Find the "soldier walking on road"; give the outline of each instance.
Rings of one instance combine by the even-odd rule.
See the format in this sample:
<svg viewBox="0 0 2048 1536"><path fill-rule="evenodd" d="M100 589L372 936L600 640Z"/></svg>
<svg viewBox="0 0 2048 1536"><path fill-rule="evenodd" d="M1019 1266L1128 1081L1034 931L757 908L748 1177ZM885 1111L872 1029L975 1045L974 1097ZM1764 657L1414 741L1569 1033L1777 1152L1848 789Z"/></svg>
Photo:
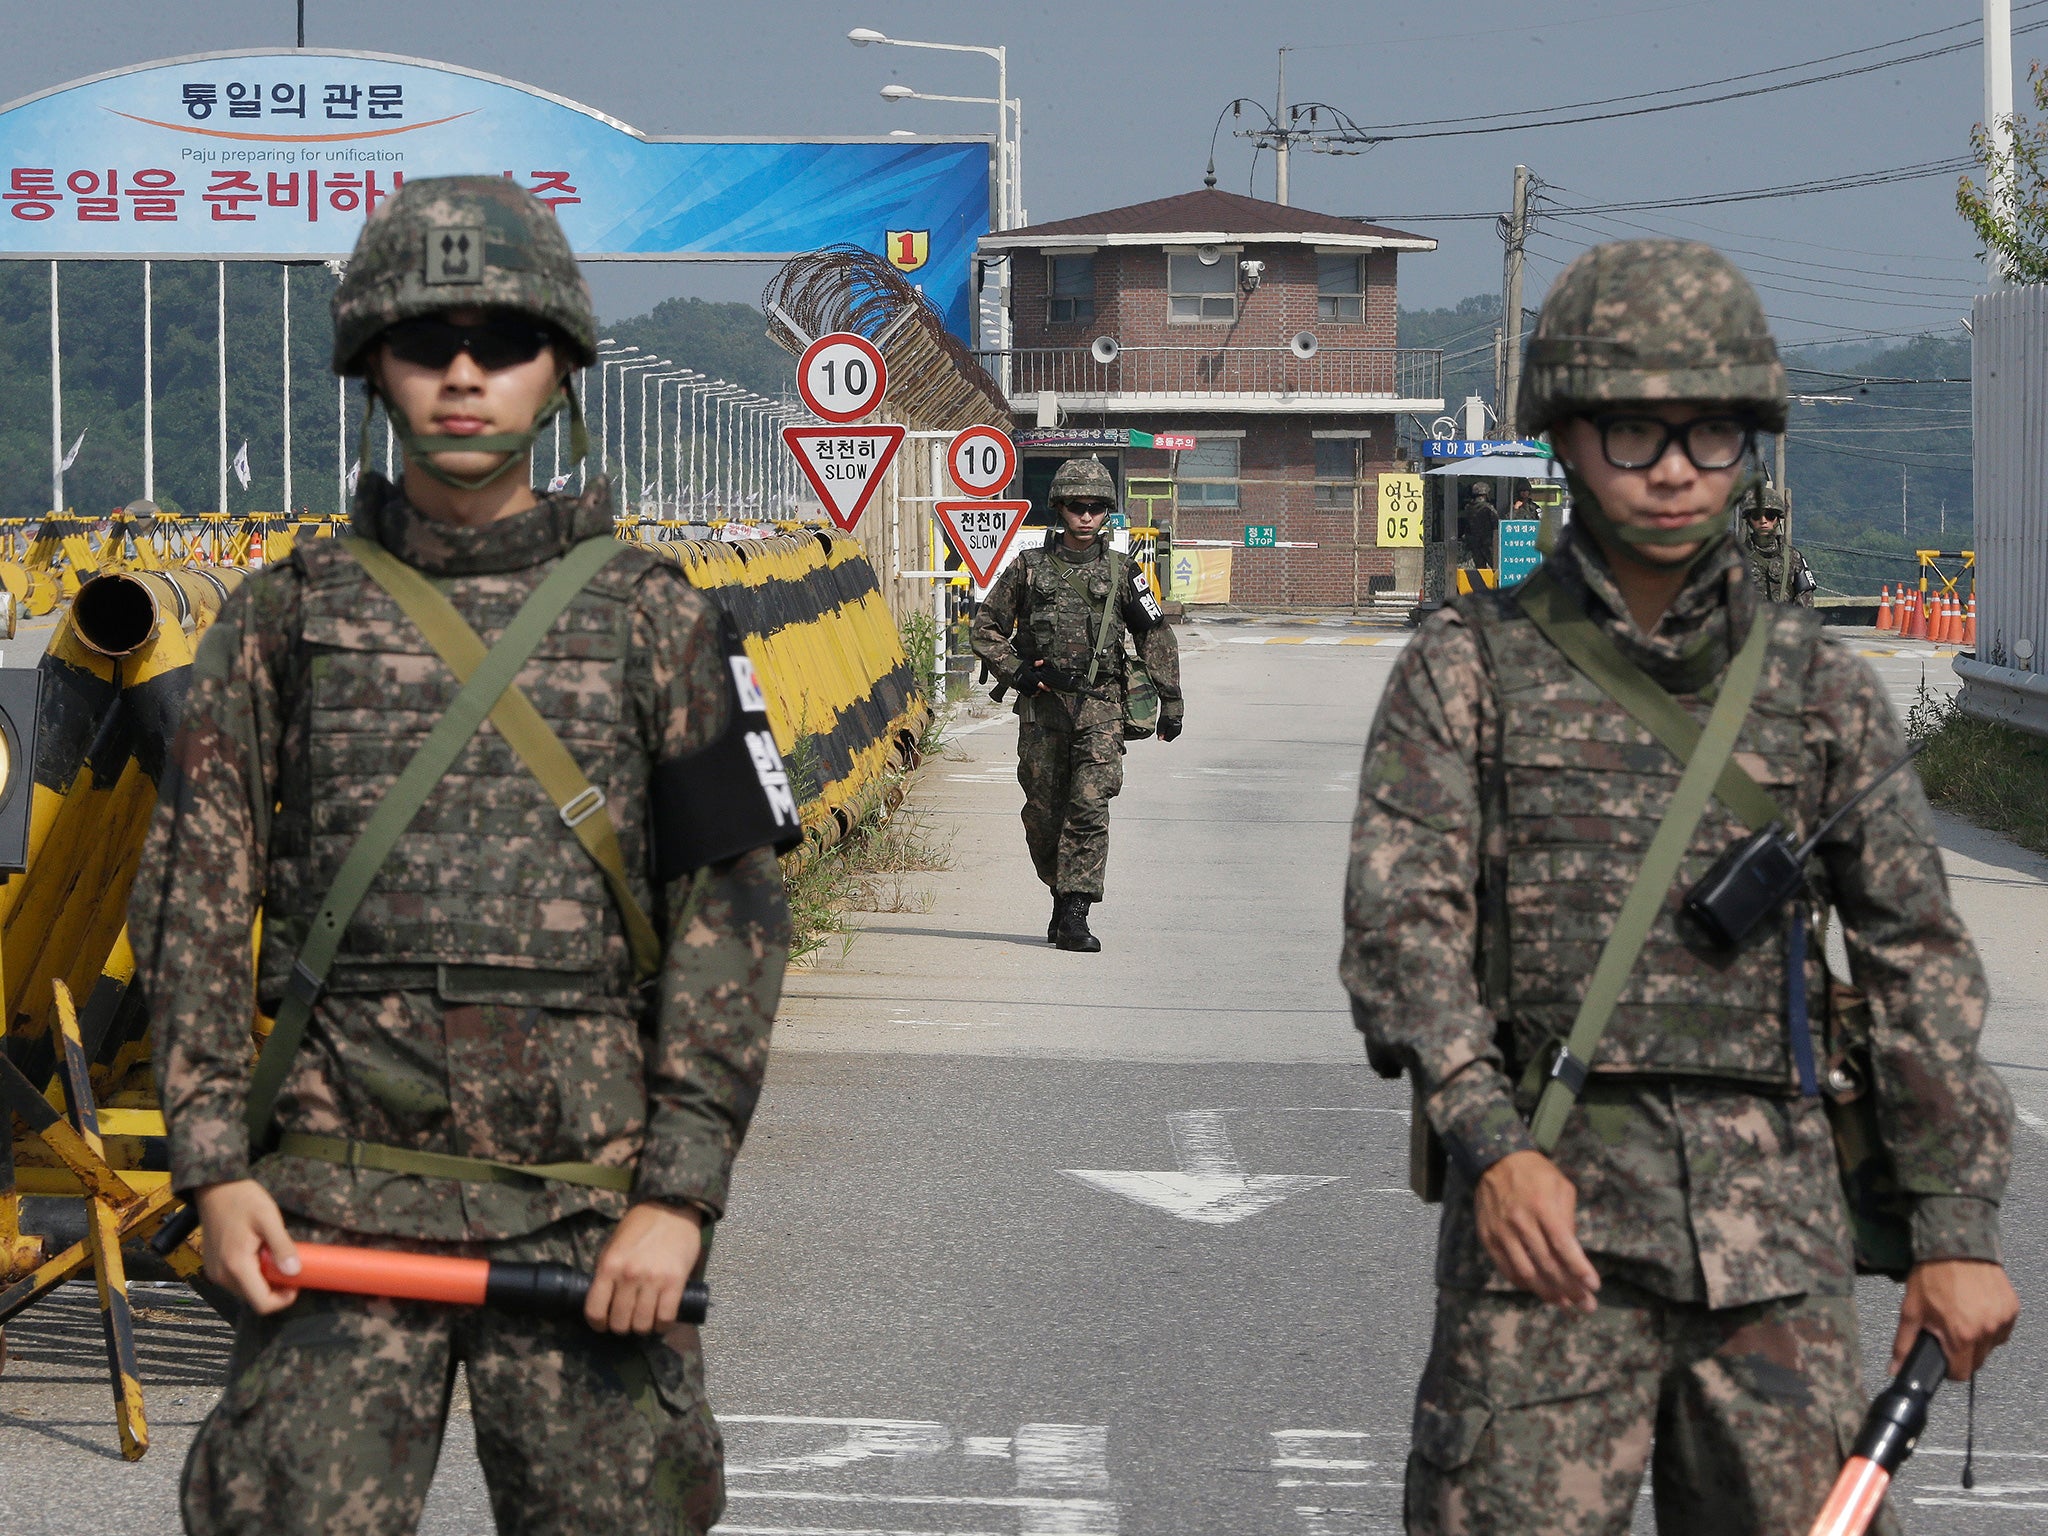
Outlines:
<svg viewBox="0 0 2048 1536"><path fill-rule="evenodd" d="M2010 1334L2019 1304L2000 1262L1998 1210L2010 1163L2011 1101L1977 1051L1986 988L1975 950L1949 902L1929 810L1911 771L1886 779L1904 747L1876 677L1803 607L1760 603L1729 532L1729 512L1749 488L1757 432L1783 429L1785 378L1755 291L1721 255L1696 243L1633 240L1587 251L1557 279L1533 335L1520 429L1549 433L1572 490L1572 520L1558 550L1515 592L1474 592L1433 615L1395 667L1366 749L1347 894L1342 974L1374 1068L1413 1080L1420 1187L1443 1181L1435 1335L1416 1403L1405 1496L1409 1532L1583 1536L1627 1531L1649 1460L1659 1532L1799 1536L1820 1510L1862 1414L1853 1283L1859 1263L1906 1277L1893 1361L1930 1329L1964 1379ZM1787 860L1797 890L1744 932L1727 906L1685 899L1732 846L1773 821L1818 845L1803 865ZM1831 993L1818 922L1836 913L1857 989ZM1873 1165L1895 1180L1890 1202L1874 1199Z"/></svg>
<svg viewBox="0 0 2048 1536"><path fill-rule="evenodd" d="M207 1273L244 1301L225 1395L197 1433L180 1492L188 1532L382 1536L414 1530L434 1473L457 1364L463 1365L497 1529L517 1533L706 1533L723 1508L721 1459L694 1328L676 1322L684 1284L700 1267L759 1090L790 937L776 850L800 835L754 674L730 627L673 563L616 541L605 480L580 495L534 495L530 447L548 421L567 408L579 459L584 435L568 382L596 345L587 287L551 210L499 176L411 180L368 220L335 299L335 367L380 397L406 452L402 486L364 473L349 539L310 540L238 590L206 637L129 911L141 982L154 1021L174 1187L202 1212ZM295 1239L567 1265L595 1274L583 1318L563 1319L272 1287L257 1256L296 1274ZM259 1012L276 1020L252 1074L250 1027ZM261 949L252 978L249 936L261 907Z"/></svg>
<svg viewBox="0 0 2048 1536"><path fill-rule="evenodd" d="M1055 895L1048 940L1064 950L1095 953L1102 947L1087 925L1090 905L1103 899L1108 847L1109 802L1122 788L1127 701L1143 689L1124 648L1127 632L1158 701L1157 735L1169 743L1181 733L1183 714L1177 645L1146 579L1134 561L1109 549L1102 530L1116 507L1114 482L1105 466L1092 457L1068 459L1055 474L1049 497L1060 531L1048 547L1024 551L996 582L972 623L971 645L1003 685L1017 691L1019 779L1026 796L1022 817L1035 872Z"/></svg>
<svg viewBox="0 0 2048 1536"><path fill-rule="evenodd" d="M1790 543L1785 532L1786 499L1774 486L1758 486L1743 505L1743 551L1758 595L1763 601L1814 606L1817 583L1802 555Z"/></svg>

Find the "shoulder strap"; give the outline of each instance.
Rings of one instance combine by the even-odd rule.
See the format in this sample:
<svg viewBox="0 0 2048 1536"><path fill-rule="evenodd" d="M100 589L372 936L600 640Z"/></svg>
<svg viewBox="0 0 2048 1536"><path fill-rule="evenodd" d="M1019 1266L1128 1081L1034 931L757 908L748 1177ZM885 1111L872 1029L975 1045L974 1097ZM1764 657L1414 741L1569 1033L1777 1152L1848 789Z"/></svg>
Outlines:
<svg viewBox="0 0 2048 1536"><path fill-rule="evenodd" d="M1768 642L1768 624L1759 616L1725 673L1720 693L1601 953L1567 1039L1556 1054L1530 1126L1536 1145L1547 1153L1554 1147L1570 1109L1583 1087L1599 1043L1718 782L1722 779L1760 680Z"/></svg>
<svg viewBox="0 0 2048 1536"><path fill-rule="evenodd" d="M1118 565L1119 557L1116 551L1104 547L1104 556L1110 572L1110 589L1102 607L1086 679L1087 686L1092 687L1098 675L1108 637L1112 614L1119 602L1118 589L1121 573ZM1084 605L1092 599L1084 584L1075 580L1079 567L1062 563L1061 574L1069 586L1082 596Z"/></svg>
<svg viewBox="0 0 2048 1536"><path fill-rule="evenodd" d="M398 776L358 836L312 922L250 1082L245 1117L253 1150L266 1137L275 1103L349 923L400 836L513 681L543 636L593 575L626 547L605 535L572 548L527 599L496 644L466 679L455 700Z"/></svg>
<svg viewBox="0 0 2048 1536"><path fill-rule="evenodd" d="M561 818L599 868L622 915L636 971L643 979L660 971L661 947L652 923L631 889L622 848L603 793L590 783L562 741L516 685L505 688L489 718L556 805ZM467 682L485 658L484 642L442 593L424 575L373 542L353 539L346 542L350 553L404 611L459 680Z"/></svg>
<svg viewBox="0 0 2048 1536"><path fill-rule="evenodd" d="M1521 587L1516 597L1526 614L1571 663L1645 728L1680 762L1690 762L1702 737L1701 726L1665 690L1626 657L1605 633L1567 597L1541 566ZM1776 801L1732 757L1721 771L1712 792L1753 831L1785 819ZM1752 624L1752 637L1769 629L1768 612L1759 611Z"/></svg>

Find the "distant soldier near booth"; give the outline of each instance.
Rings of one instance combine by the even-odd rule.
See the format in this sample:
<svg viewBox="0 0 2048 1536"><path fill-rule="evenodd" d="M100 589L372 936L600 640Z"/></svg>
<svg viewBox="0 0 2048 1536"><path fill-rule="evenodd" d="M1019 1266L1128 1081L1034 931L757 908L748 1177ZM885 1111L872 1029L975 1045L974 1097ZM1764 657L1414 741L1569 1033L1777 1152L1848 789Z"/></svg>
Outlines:
<svg viewBox="0 0 2048 1536"><path fill-rule="evenodd" d="M1047 938L1063 950L1097 953L1102 946L1088 926L1089 908L1104 897L1109 840L1109 801L1122 789L1126 736L1152 735L1154 708L1158 739L1170 743L1181 733L1183 711L1176 641L1143 573L1132 559L1109 548L1103 529L1116 508L1115 484L1106 465L1091 457L1069 459L1056 471L1049 498L1059 532L1045 547L1025 550L1000 576L974 619L970 643L1004 688L1015 689L1019 728L1019 780L1026 795L1022 818L1034 870L1055 896ZM1127 635L1137 648L1135 666L1125 645Z"/></svg>
<svg viewBox="0 0 2048 1536"><path fill-rule="evenodd" d="M1790 542L1786 532L1787 500L1777 487L1759 485L1743 506L1743 551L1759 597L1769 602L1798 604L1813 608L1818 584L1802 555Z"/></svg>
<svg viewBox="0 0 2048 1536"><path fill-rule="evenodd" d="M1763 601L1730 531L1730 515L1754 485L1756 434L1784 428L1786 379L1755 290L1721 254L1699 244L1645 239L1595 247L1562 272L1543 306L1530 348L1519 430L1548 434L1570 486L1572 515L1560 544L1518 589L1462 596L1431 617L1395 665L1366 747L1348 879L1341 972L1374 1069L1412 1080L1417 1191L1442 1200L1434 1339L1416 1398L1405 1488L1407 1531L1435 1536L1612 1536L1630 1529L1647 1467L1661 1536L1802 1536L1822 1507L1862 1416L1854 1284L1859 1268L1904 1279L1893 1369L1924 1328L1941 1340L1953 1379L1969 1378L2011 1331L2019 1305L2001 1262L1999 1209L2011 1162L2012 1102L1978 1050L1987 992L1977 954L1949 899L1930 813L1882 686L1803 606ZM1789 836L1769 881L1739 878L1766 828ZM1824 937L1838 923L1854 986L1830 986Z"/></svg>
<svg viewBox="0 0 2048 1536"><path fill-rule="evenodd" d="M515 183L493 176L411 180L368 219L334 300L336 372L364 379L405 447L401 484L363 473L347 538L310 540L239 588L205 638L129 908L138 979L153 1019L173 1186L201 1212L207 1273L243 1301L225 1395L197 1432L180 1487L184 1528L198 1536L397 1536L418 1526L461 1366L496 1528L525 1536L705 1534L723 1508L720 1440L706 1398L697 1329L677 1320L684 1285L701 1267L761 1085L790 936L777 852L801 838L756 678L733 629L673 562L615 540L608 485L539 497L531 487L533 441L565 409L585 451L571 380L596 346L588 289L553 213ZM582 1316L559 1317L322 1292L292 1285L302 1241L572 1267L595 1276ZM252 1072L251 1031L259 1013L276 1019Z"/></svg>

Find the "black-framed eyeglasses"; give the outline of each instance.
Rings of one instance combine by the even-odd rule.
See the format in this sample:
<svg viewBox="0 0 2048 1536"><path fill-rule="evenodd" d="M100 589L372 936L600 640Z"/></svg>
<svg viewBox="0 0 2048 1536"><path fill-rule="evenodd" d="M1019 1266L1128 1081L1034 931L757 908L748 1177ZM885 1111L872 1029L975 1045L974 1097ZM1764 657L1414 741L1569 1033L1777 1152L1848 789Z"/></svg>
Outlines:
<svg viewBox="0 0 2048 1536"><path fill-rule="evenodd" d="M550 328L518 315L492 315L472 324L458 324L440 316L423 316L400 321L386 330L382 339L394 356L408 363L431 369L446 369L459 353L466 351L482 370L496 371L531 361L556 338Z"/></svg>
<svg viewBox="0 0 2048 1536"><path fill-rule="evenodd" d="M1701 471L1727 469L1739 463L1754 445L1755 424L1745 417L1730 415L1704 416L1676 424L1656 416L1616 413L1595 418L1606 463L1620 470L1646 470L1658 463L1675 441L1693 466Z"/></svg>

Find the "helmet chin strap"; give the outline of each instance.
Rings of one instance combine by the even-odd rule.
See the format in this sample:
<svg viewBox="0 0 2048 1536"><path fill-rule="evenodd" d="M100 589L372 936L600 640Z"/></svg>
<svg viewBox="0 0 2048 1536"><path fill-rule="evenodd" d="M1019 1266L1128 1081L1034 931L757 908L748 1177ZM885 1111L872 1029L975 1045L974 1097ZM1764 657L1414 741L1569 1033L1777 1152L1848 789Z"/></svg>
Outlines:
<svg viewBox="0 0 2048 1536"><path fill-rule="evenodd" d="M1643 565L1668 570L1670 562L1654 561L1641 551L1649 547L1667 547L1698 543L1702 545L1693 558L1707 554L1728 536L1731 513L1753 490L1754 477L1746 474L1732 489L1721 510L1673 527L1651 528L1621 525L1608 515L1591 488L1576 471L1567 466L1566 479L1571 494L1574 519L1582 517L1599 536L1603 547Z"/></svg>
<svg viewBox="0 0 2048 1536"><path fill-rule="evenodd" d="M588 452L587 435L578 399L565 380L544 404L531 426L524 431L462 436L417 433L401 408L370 385L360 440L360 457L366 465L369 461L370 401L380 400L405 451L405 464L452 488L473 492L491 486L523 461L526 452L554 418L566 408L571 418L571 463L581 462ZM502 453L506 456L492 469L477 477L460 477L435 464L433 455L446 452Z"/></svg>

